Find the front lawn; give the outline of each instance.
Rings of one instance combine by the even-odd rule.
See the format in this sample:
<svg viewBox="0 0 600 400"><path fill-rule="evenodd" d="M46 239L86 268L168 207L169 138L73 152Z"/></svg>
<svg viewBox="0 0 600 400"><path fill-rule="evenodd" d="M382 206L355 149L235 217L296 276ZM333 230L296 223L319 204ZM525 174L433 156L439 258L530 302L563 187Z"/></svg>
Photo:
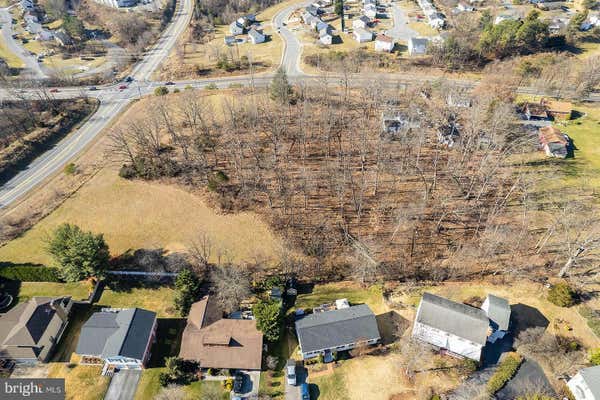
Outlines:
<svg viewBox="0 0 600 400"><path fill-rule="evenodd" d="M109 377L101 375L102 366L88 366L65 363L50 363L48 371L48 378L64 378L65 382L66 400L102 400L108 388L110 381Z"/></svg>
<svg viewBox="0 0 600 400"><path fill-rule="evenodd" d="M158 378L161 372L165 371L165 368L151 368L143 371L135 396L135 400L151 400L162 390ZM216 386L221 388L221 383L218 381L197 381L185 386L188 400L202 399L203 388L210 386ZM229 392L223 391L222 400L229 399Z"/></svg>
<svg viewBox="0 0 600 400"><path fill-rule="evenodd" d="M310 293L303 293L299 294L295 305L296 308L313 308L319 305L327 303L331 303L338 299L346 298L352 305L366 303L376 315L385 311L382 294L382 289L380 285L375 285L368 288L364 288L352 282L340 282L321 285L315 285Z"/></svg>

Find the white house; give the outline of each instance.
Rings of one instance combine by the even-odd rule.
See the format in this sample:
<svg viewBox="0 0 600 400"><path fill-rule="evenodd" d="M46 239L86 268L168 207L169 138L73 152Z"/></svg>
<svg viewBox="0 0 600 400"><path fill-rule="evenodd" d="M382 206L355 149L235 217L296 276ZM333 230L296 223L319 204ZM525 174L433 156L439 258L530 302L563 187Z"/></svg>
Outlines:
<svg viewBox="0 0 600 400"><path fill-rule="evenodd" d="M475 10L474 7L469 4L463 3L462 2L457 5L457 9L460 11L465 12L472 12Z"/></svg>
<svg viewBox="0 0 600 400"><path fill-rule="evenodd" d="M429 24L432 28L439 29L443 28L445 24L445 20L442 16L442 15L436 12L437 13L431 14L430 13L429 20Z"/></svg>
<svg viewBox="0 0 600 400"><path fill-rule="evenodd" d="M266 40L265 35L264 35L259 31L255 29L250 29L249 33L248 31L248 36L252 44L257 44L262 43Z"/></svg>
<svg viewBox="0 0 600 400"><path fill-rule="evenodd" d="M230 46L236 43L236 39L235 36L226 35L224 38L224 43L229 46Z"/></svg>
<svg viewBox="0 0 600 400"><path fill-rule="evenodd" d="M355 37L355 40L359 42L360 43L368 42L373 40L373 33L367 30L360 28L356 29L355 28L353 33Z"/></svg>
<svg viewBox="0 0 600 400"><path fill-rule="evenodd" d="M596 26L600 26L600 14L598 13L590 13L588 17L590 23Z"/></svg>
<svg viewBox="0 0 600 400"><path fill-rule="evenodd" d="M496 296L489 293L480 309L485 311L489 321L491 333L488 337L488 342L493 343L497 340L503 338L508 331L510 322L511 309L508 300Z"/></svg>
<svg viewBox="0 0 600 400"><path fill-rule="evenodd" d="M329 25L321 20L319 20L316 25L315 28L318 32L320 32L325 29L328 29L329 27Z"/></svg>
<svg viewBox="0 0 600 400"><path fill-rule="evenodd" d="M366 4L364 8L364 15L370 18L376 18L377 16L377 9L376 5L372 4Z"/></svg>
<svg viewBox="0 0 600 400"><path fill-rule="evenodd" d="M568 381L567 386L575 398L575 400L600 400L600 366L596 366L594 367L586 368L579 371L572 379Z"/></svg>
<svg viewBox="0 0 600 400"><path fill-rule="evenodd" d="M235 21L230 24L229 29L230 33L235 36L236 35L240 35L244 33L244 29L243 25L239 24L238 21Z"/></svg>
<svg viewBox="0 0 600 400"><path fill-rule="evenodd" d="M390 52L393 50L394 46L394 42L393 38L383 34L380 34L376 36L375 43L375 50L378 51Z"/></svg>
<svg viewBox="0 0 600 400"><path fill-rule="evenodd" d="M509 14L499 14L494 20L494 24L496 25L504 21L511 20L515 20L518 18L513 15Z"/></svg>
<svg viewBox="0 0 600 400"><path fill-rule="evenodd" d="M411 337L448 351L456 355L480 362L482 350L486 343L489 325L489 320L484 310L459 303L428 293L424 293L418 308Z"/></svg>
<svg viewBox="0 0 600 400"><path fill-rule="evenodd" d="M409 55L414 56L418 56L425 55L427 51L427 48L429 41L427 38L423 38L411 37L408 42L408 49Z"/></svg>
<svg viewBox="0 0 600 400"><path fill-rule="evenodd" d="M36 40L43 41L48 41L53 39L54 38L54 34L50 31L45 29L43 29L35 36Z"/></svg>
<svg viewBox="0 0 600 400"><path fill-rule="evenodd" d="M333 37L329 29L324 29L319 32L319 40L322 44L327 45L331 45L333 40Z"/></svg>
<svg viewBox="0 0 600 400"><path fill-rule="evenodd" d="M370 20L367 16L362 15L358 18L354 20L353 19L352 25L353 29L359 29L357 28L367 29L371 21Z"/></svg>

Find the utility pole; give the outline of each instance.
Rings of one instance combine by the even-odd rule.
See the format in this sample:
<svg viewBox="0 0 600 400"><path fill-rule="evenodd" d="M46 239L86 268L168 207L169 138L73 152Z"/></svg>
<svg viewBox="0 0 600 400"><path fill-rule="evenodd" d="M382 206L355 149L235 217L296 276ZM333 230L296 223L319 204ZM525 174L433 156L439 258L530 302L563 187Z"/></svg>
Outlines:
<svg viewBox="0 0 600 400"><path fill-rule="evenodd" d="M345 24L344 13L345 15L344 8L344 0L339 0L341 4L341 28L343 33L345 33Z"/></svg>

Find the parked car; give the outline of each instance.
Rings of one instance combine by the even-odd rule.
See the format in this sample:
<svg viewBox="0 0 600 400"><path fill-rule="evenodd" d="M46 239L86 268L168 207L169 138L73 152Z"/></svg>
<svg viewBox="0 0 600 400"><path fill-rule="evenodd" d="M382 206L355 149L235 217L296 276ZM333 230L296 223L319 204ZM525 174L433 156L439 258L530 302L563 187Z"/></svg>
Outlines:
<svg viewBox="0 0 600 400"><path fill-rule="evenodd" d="M286 367L287 383L294 386L297 384L296 371L296 361L290 358L287 362Z"/></svg>
<svg viewBox="0 0 600 400"><path fill-rule="evenodd" d="M91 91L95 91L99 89L95 86L92 86L88 89Z"/></svg>
<svg viewBox="0 0 600 400"><path fill-rule="evenodd" d="M60 91L56 88L53 88L48 91L51 93L57 93Z"/></svg>
<svg viewBox="0 0 600 400"><path fill-rule="evenodd" d="M307 383L303 383L301 386L301 400L310 400L310 396L309 387Z"/></svg>
<svg viewBox="0 0 600 400"><path fill-rule="evenodd" d="M127 88L128 86L126 85L121 85L117 88L120 90L128 89Z"/></svg>
<svg viewBox="0 0 600 400"><path fill-rule="evenodd" d="M239 373L234 376L233 392L236 393L242 393L243 388L244 384L244 374L240 373Z"/></svg>
<svg viewBox="0 0 600 400"><path fill-rule="evenodd" d="M125 78L124 81L129 83L130 82L134 81L133 80L133 78L129 76Z"/></svg>
<svg viewBox="0 0 600 400"><path fill-rule="evenodd" d="M170 85L168 86L172 85L175 85L175 83L171 81L168 81L164 84L166 85Z"/></svg>

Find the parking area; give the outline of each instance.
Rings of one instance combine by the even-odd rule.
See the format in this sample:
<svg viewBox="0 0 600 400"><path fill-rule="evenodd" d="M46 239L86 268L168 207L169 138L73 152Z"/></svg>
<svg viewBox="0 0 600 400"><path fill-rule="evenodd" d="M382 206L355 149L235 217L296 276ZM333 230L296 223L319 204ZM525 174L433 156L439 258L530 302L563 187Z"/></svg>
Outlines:
<svg viewBox="0 0 600 400"><path fill-rule="evenodd" d="M242 371L246 378L244 381L243 392L239 394L235 395L231 392L231 397L233 398L237 396L247 400L253 400L258 398L258 393L260 381L260 371Z"/></svg>
<svg viewBox="0 0 600 400"><path fill-rule="evenodd" d="M296 385L292 385L287 382L287 378L285 381L285 400L301 400L300 385L306 382L307 378L307 370L299 364L298 364L296 368Z"/></svg>
<svg viewBox="0 0 600 400"><path fill-rule="evenodd" d="M134 400L135 394L142 372L141 370L121 370L115 373L112 378L107 392L105 398L107 400Z"/></svg>

